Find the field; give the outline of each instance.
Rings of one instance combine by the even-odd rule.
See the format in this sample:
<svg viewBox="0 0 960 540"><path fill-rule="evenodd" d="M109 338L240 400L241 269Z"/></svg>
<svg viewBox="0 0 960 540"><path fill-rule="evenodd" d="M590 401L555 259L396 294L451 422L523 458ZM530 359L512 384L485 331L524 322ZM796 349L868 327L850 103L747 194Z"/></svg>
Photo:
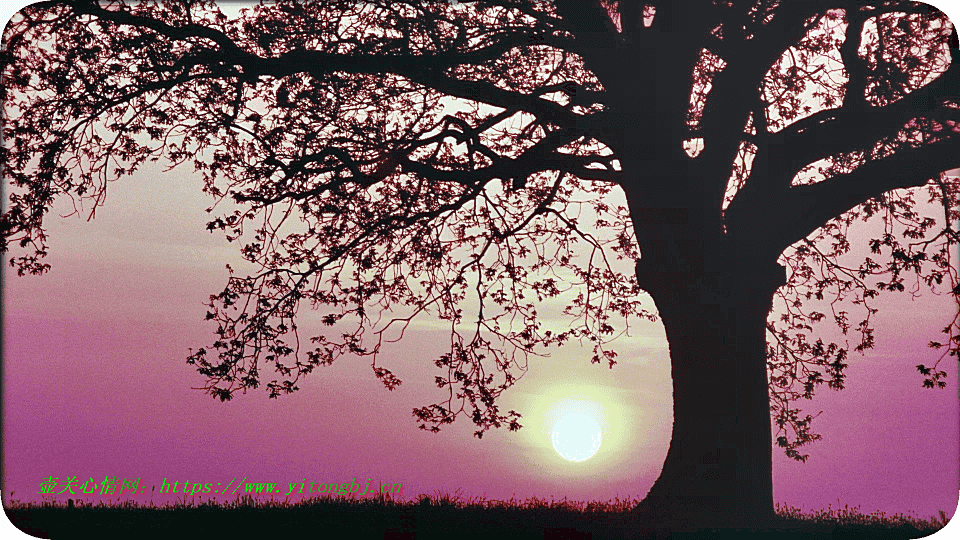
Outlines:
<svg viewBox="0 0 960 540"><path fill-rule="evenodd" d="M927 519L899 515L863 514L855 508L829 509L805 514L796 508L778 507L777 522L762 530L694 530L675 523L671 531L645 525L630 513L638 501L626 500L587 503L563 500L492 501L443 495L404 502L385 497L366 499L320 498L291 504L245 497L229 503L183 501L163 506L128 502L117 505L66 502L24 503L13 501L5 513L18 528L40 538L192 537L308 539L317 538L368 538L401 540L453 538L524 538L552 540L740 538L815 539L854 538L913 539L932 535L947 523L946 514Z"/></svg>

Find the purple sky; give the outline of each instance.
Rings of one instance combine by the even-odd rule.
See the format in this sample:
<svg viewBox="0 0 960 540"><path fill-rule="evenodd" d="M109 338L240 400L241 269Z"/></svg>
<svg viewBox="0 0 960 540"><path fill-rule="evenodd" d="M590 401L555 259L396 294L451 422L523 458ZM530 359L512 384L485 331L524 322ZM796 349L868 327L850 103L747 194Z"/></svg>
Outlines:
<svg viewBox="0 0 960 540"><path fill-rule="evenodd" d="M288 482L382 481L403 483L405 498L440 492L492 499L527 498L598 500L642 497L658 475L669 441L671 398L666 344L660 323L636 323L634 338L619 345L621 363L612 370L589 362L589 350L570 345L544 359L531 358L529 373L502 398L502 410L519 410L525 427L519 432L493 431L478 441L467 417L435 435L417 429L411 409L441 400L444 392L433 385L433 360L446 340L443 333L423 324L382 359L405 383L390 393L374 377L366 361L345 357L303 379L300 392L271 401L261 389L224 404L195 389L204 380L185 360L190 347L210 346L214 328L202 321L207 297L223 288L226 262L238 261L237 246L203 230L210 201L200 191L200 180L184 168L165 173L152 169L110 185L106 204L92 221L52 216L48 221L52 270L45 276L20 278L7 271L3 281L3 500L36 501L42 478L140 478L148 492L134 499L147 502L162 479L227 485L232 478L281 483L286 494ZM797 464L775 448L774 493L776 503L812 509L850 505L867 512L912 512L927 518L942 510L952 516L959 500L957 362L944 359L948 389L923 390L915 364L933 364L941 353L925 346L950 319L951 298L928 293L912 302L906 294L879 299L875 325L876 346L864 356L851 352L846 389L837 393L822 387L816 400L799 404L807 412L823 411L813 427L824 439L805 448L809 461ZM566 462L551 448L548 430L552 412L571 399L597 404L606 435L599 454L583 463ZM153 502L170 500L155 493ZM953 12L946 1L936 5Z"/></svg>

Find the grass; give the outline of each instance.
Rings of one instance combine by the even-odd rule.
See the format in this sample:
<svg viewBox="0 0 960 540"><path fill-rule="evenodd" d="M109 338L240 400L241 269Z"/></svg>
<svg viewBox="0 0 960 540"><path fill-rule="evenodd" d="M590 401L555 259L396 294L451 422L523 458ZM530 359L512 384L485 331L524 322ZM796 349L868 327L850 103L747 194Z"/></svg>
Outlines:
<svg viewBox="0 0 960 540"><path fill-rule="evenodd" d="M664 538L794 538L799 539L870 538L911 539L932 535L948 522L942 510L938 518L922 519L904 515L862 514L858 507L821 510L806 514L793 507L777 506L778 523L763 531L721 530L670 533L640 522L630 511L639 502L631 499L596 502L538 499L498 501L441 494L405 502L386 496L359 499L320 497L294 503L245 497L229 502L184 500L162 506L128 500L121 504L79 502L70 507L66 501L35 503L12 502L5 510L10 520L20 529L40 538L108 538L121 537L191 538L212 535L223 538L313 539L318 538L368 538L402 540L452 538L524 538L554 540Z"/></svg>

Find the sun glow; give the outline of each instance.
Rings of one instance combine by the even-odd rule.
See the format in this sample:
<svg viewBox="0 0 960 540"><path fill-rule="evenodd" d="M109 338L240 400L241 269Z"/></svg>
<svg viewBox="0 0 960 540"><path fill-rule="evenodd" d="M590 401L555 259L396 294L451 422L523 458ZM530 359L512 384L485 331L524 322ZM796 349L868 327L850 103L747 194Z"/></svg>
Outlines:
<svg viewBox="0 0 960 540"><path fill-rule="evenodd" d="M532 430L528 431L526 443L530 449L530 458L541 464L549 463L552 473L573 479L601 474L625 460L636 459L634 449L656 425L648 421L638 426L637 420L646 418L645 411L634 411L622 403L617 391L581 380L577 382L540 386L534 401L524 405L530 412L524 416ZM576 448L585 446L582 451ZM571 432L572 438L566 437Z"/></svg>
<svg viewBox="0 0 960 540"><path fill-rule="evenodd" d="M584 461L594 456L600 448L602 440L602 431L598 422L592 417L583 413L573 413L563 416L554 426L552 432L552 441L554 449L566 460L577 462Z"/></svg>

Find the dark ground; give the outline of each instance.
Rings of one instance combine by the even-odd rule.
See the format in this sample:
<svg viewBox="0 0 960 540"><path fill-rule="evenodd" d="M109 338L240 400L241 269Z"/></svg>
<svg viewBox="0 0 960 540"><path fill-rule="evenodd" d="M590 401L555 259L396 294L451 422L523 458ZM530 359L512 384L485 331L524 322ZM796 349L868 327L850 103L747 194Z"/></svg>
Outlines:
<svg viewBox="0 0 960 540"><path fill-rule="evenodd" d="M848 510L820 512L813 515L802 515L794 509L780 510L779 522L765 530L698 530L680 526L670 531L641 522L630 513L631 504L547 502L534 499L526 502L465 502L447 497L431 500L423 496L419 501L401 503L385 500L319 500L288 504L244 500L225 505L209 503L163 506L113 505L80 503L70 508L66 503L27 504L15 503L4 511L18 528L36 537L57 539L80 538L194 538L198 537L296 539L330 538L412 540L451 539L522 538L550 540L648 539L763 538L790 539L913 539L932 535L946 524L945 518L924 520L861 514Z"/></svg>

